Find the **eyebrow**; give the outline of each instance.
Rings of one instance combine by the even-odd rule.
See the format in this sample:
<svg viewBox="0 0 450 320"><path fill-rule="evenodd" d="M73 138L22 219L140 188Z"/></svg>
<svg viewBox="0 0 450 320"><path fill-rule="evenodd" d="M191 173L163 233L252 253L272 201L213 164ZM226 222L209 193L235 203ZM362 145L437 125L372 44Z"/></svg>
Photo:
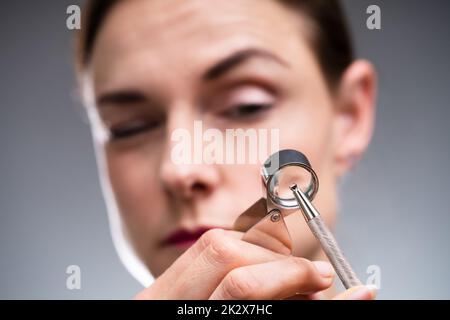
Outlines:
<svg viewBox="0 0 450 320"><path fill-rule="evenodd" d="M284 67L289 67L289 64L284 60L272 52L263 49L255 48L246 48L233 53L220 61L211 67L203 74L202 79L204 81L211 81L221 77L233 69L254 58L261 58L270 60ZM96 100L96 106L109 105L124 105L146 101L146 96L138 91L132 90L123 90L102 94Z"/></svg>
<svg viewBox="0 0 450 320"><path fill-rule="evenodd" d="M96 100L96 105L99 106L110 104L115 105L124 105L134 103L142 102L146 100L146 97L138 91L130 90L124 90L120 91L102 94Z"/></svg>
<svg viewBox="0 0 450 320"><path fill-rule="evenodd" d="M231 70L239 65L244 63L253 58L262 58L270 60L280 65L285 67L289 67L289 64L284 60L275 54L269 51L263 49L253 48L248 48L246 49L240 50L234 53L220 61L206 71L202 77L203 81L210 81L218 78L224 75Z"/></svg>

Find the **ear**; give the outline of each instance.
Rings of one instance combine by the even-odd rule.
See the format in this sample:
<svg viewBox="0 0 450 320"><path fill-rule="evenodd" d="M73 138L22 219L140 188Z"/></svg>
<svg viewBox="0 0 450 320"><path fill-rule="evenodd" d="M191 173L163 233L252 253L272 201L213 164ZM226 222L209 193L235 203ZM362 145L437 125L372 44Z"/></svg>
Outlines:
<svg viewBox="0 0 450 320"><path fill-rule="evenodd" d="M344 73L339 84L337 92L337 103L334 120L334 147L336 175L340 177L353 167L361 157L367 148L372 136L375 117L375 103L377 87L376 73L373 67L369 62L361 60L357 60L350 65Z"/></svg>

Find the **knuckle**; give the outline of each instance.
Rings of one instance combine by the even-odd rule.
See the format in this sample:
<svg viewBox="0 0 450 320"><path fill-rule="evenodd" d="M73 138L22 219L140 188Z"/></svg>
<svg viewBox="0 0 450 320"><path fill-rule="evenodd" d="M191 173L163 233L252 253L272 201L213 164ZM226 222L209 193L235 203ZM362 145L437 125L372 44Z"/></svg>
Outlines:
<svg viewBox="0 0 450 320"><path fill-rule="evenodd" d="M216 237L210 241L207 252L207 256L212 263L219 264L229 264L236 263L239 259L239 252L234 242L230 239L222 235L217 237Z"/></svg>
<svg viewBox="0 0 450 320"><path fill-rule="evenodd" d="M224 279L222 289L223 287L224 296L228 299L235 299L240 300L253 298L256 291L257 286L255 284L257 283L251 273L244 268L239 268L231 271Z"/></svg>
<svg viewBox="0 0 450 320"><path fill-rule="evenodd" d="M315 274L315 269L311 261L307 260L307 259L296 257L291 257L288 259L292 260L290 261L294 266L297 274L296 276L302 279L309 280L313 278Z"/></svg>
<svg viewBox="0 0 450 320"><path fill-rule="evenodd" d="M202 235L199 240L204 246L205 248L215 239L224 235L224 230L220 229L212 229L210 230L209 230L203 234Z"/></svg>

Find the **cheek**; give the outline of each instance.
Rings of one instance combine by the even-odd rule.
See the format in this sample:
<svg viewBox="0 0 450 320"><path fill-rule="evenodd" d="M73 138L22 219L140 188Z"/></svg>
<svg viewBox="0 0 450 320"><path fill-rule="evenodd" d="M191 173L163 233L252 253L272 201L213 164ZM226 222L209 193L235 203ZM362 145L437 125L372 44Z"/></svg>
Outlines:
<svg viewBox="0 0 450 320"><path fill-rule="evenodd" d="M289 148L298 150L305 154L308 158L319 177L323 173L328 175L333 163L332 125L333 121L332 106L329 104L318 104L287 106L285 111L280 116L280 122L284 124L280 129L280 149Z"/></svg>
<svg viewBox="0 0 450 320"><path fill-rule="evenodd" d="M107 170L111 186L121 215L128 228L131 229L131 235L135 232L141 233L148 231L154 226L159 225L158 221L163 220L165 207L161 193L156 183L157 179L157 172L153 157L143 152L120 152L106 148L106 154Z"/></svg>
<svg viewBox="0 0 450 320"><path fill-rule="evenodd" d="M280 149L289 148L299 150L307 156L314 170L317 174L319 179L319 191L314 201L315 205L329 225L333 225L337 207L333 144L333 104L326 92L322 90L311 90L312 94L307 95L299 98L285 106L283 112L280 112L279 120L283 125L280 131Z"/></svg>
<svg viewBox="0 0 450 320"><path fill-rule="evenodd" d="M255 164L230 166L223 169L226 176L224 183L224 189L228 189L231 194L229 197L224 197L223 200L228 202L231 201L236 209L233 211L233 215L228 220L228 222L231 226L241 213L262 197L265 197L265 190L260 173L261 164Z"/></svg>

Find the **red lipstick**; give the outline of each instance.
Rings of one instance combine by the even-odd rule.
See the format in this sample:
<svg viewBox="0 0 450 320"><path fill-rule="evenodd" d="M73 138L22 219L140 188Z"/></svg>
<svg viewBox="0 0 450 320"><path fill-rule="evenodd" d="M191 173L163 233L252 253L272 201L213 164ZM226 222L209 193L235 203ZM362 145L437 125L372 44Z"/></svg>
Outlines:
<svg viewBox="0 0 450 320"><path fill-rule="evenodd" d="M200 238L202 234L211 229L216 227L199 227L193 230L180 229L168 235L168 237L163 240L162 245L165 246L175 246L181 248L185 248L189 247L196 241Z"/></svg>

